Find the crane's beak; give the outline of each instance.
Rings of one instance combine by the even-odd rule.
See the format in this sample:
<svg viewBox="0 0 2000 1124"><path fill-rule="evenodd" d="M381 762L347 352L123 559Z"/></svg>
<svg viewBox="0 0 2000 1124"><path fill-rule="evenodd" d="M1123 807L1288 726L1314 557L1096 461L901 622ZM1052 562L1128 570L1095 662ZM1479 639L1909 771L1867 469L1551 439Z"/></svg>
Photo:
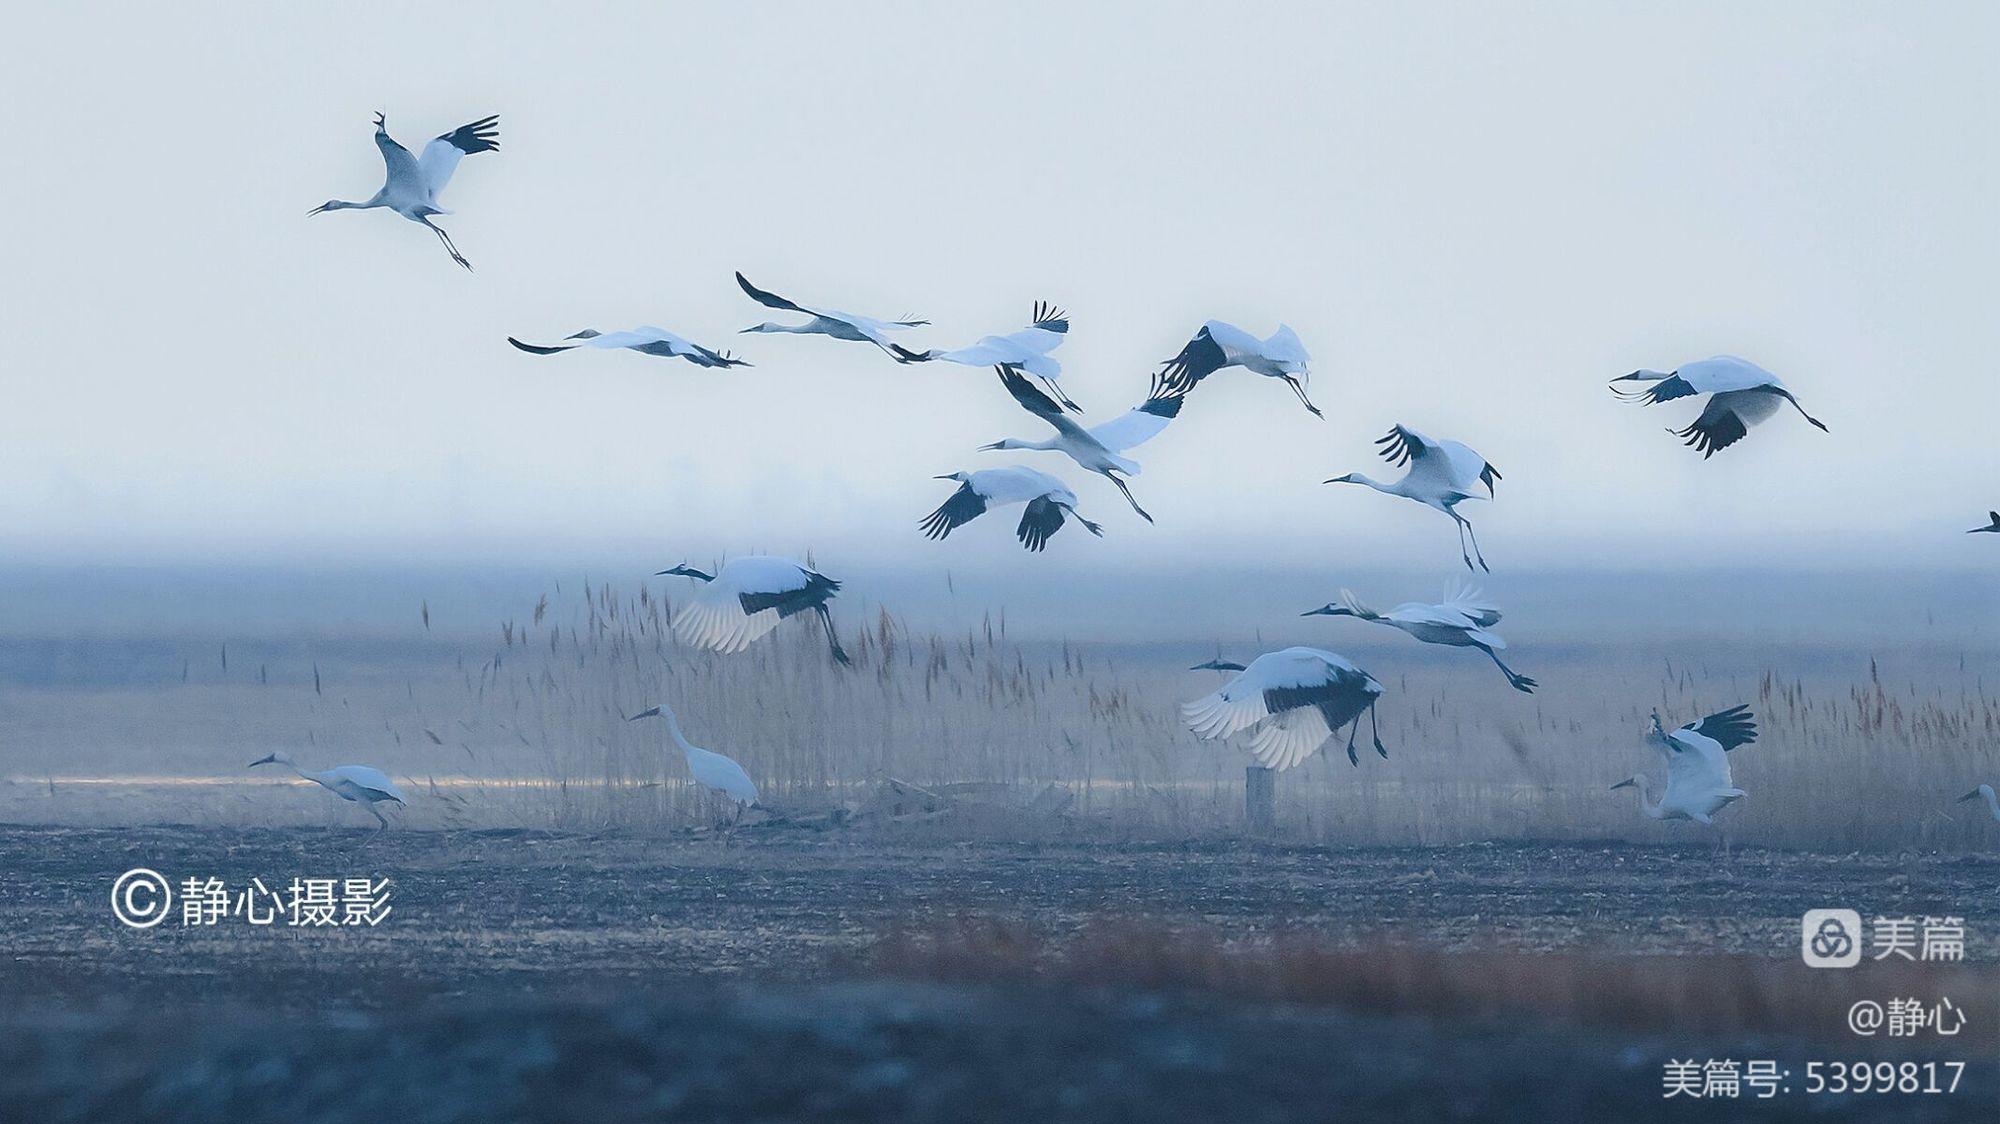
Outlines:
<svg viewBox="0 0 2000 1124"><path fill-rule="evenodd" d="M1345 615L1348 611L1343 607L1331 603L1320 608L1303 612L1300 616L1325 615Z"/></svg>
<svg viewBox="0 0 2000 1124"><path fill-rule="evenodd" d="M940 480L951 480L955 479L955 474L945 474L943 475L938 475L933 477L933 479Z"/></svg>
<svg viewBox="0 0 2000 1124"><path fill-rule="evenodd" d="M661 712L659 707L656 706L629 717L626 721L636 721L644 718L660 716Z"/></svg>
<svg viewBox="0 0 2000 1124"><path fill-rule="evenodd" d="M1958 798L1955 802L1963 802L1970 801L1980 796L1980 792L1976 789Z"/></svg>
<svg viewBox="0 0 2000 1124"><path fill-rule="evenodd" d="M271 754L250 763L246 768L250 767L254 767L269 763L274 763L276 760L276 754Z"/></svg>
<svg viewBox="0 0 2000 1124"><path fill-rule="evenodd" d="M328 209L327 204L323 204L311 209L308 213L309 216L324 212Z"/></svg>
<svg viewBox="0 0 2000 1124"><path fill-rule="evenodd" d="M1632 778L1610 786L1610 790L1614 791L1620 789L1634 786L1635 782Z"/></svg>
<svg viewBox="0 0 2000 1124"><path fill-rule="evenodd" d="M1002 444L998 442L978 446L978 451L994 451L1002 448Z"/></svg>

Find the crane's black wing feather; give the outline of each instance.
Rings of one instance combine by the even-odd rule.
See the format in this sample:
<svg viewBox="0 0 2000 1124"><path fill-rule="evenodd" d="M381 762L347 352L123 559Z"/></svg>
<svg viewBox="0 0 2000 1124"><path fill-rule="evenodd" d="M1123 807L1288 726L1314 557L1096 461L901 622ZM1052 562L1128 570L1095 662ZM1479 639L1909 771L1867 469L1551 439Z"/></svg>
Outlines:
<svg viewBox="0 0 2000 1124"><path fill-rule="evenodd" d="M756 287L746 279L739 270L735 275L736 280L745 293L759 303L767 307L813 315L818 315L787 299Z"/></svg>
<svg viewBox="0 0 2000 1124"><path fill-rule="evenodd" d="M1204 378L1226 365L1226 355L1205 325L1184 347L1179 354L1166 362L1160 373L1162 381L1166 388L1177 394L1186 394Z"/></svg>
<svg viewBox="0 0 2000 1124"><path fill-rule="evenodd" d="M1025 548L1032 552L1042 552L1050 538L1062 527L1065 517L1063 508L1046 496L1039 496L1028 503L1017 528L1017 536Z"/></svg>
<svg viewBox="0 0 2000 1124"><path fill-rule="evenodd" d="M507 341L514 347L525 352L540 355L550 355L573 349L579 345L559 345L549 346L528 344L514 337L508 336Z"/></svg>
<svg viewBox="0 0 2000 1124"><path fill-rule="evenodd" d="M941 540L953 530L984 513L986 509L985 499L972 489L969 483L961 483L960 487L947 500L920 522L920 527L928 538Z"/></svg>
<svg viewBox="0 0 2000 1124"><path fill-rule="evenodd" d="M1677 374L1671 374L1640 390L1628 391L1613 385L1613 392L1622 399L1644 405L1651 405L1701 393Z"/></svg>
<svg viewBox="0 0 2000 1124"><path fill-rule="evenodd" d="M1715 740L1727 751L1752 743L1757 739L1757 730L1753 715L1745 703L1726 710L1712 714L1682 728Z"/></svg>
<svg viewBox="0 0 2000 1124"><path fill-rule="evenodd" d="M1684 445L1700 451L1705 459L1741 440L1747 433L1747 426L1733 410L1712 398L1699 416L1685 428L1669 431L1684 439Z"/></svg>
<svg viewBox="0 0 2000 1124"><path fill-rule="evenodd" d="M450 132L439 135L436 139L450 144L466 155L498 150L497 114L461 126Z"/></svg>
<svg viewBox="0 0 2000 1124"><path fill-rule="evenodd" d="M1393 466L1401 466L1429 454L1435 447L1398 423L1388 434L1373 443L1383 447L1377 450L1384 460Z"/></svg>
<svg viewBox="0 0 2000 1124"><path fill-rule="evenodd" d="M1020 405L1031 413L1052 422L1064 415L1064 408L1031 382L1019 368L1004 364L994 367L1003 385Z"/></svg>
<svg viewBox="0 0 2000 1124"><path fill-rule="evenodd" d="M772 592L746 592L739 594L739 601L746 614L753 615L766 609L776 609L782 618L822 606L838 591L841 583L814 572L806 571L806 585L792 590Z"/></svg>
<svg viewBox="0 0 2000 1124"><path fill-rule="evenodd" d="M1266 709L1273 714L1308 706L1319 709L1331 729L1338 729L1360 715L1375 698L1375 693L1368 690L1366 679L1335 668L1329 668L1330 680L1322 684L1267 689L1263 694Z"/></svg>

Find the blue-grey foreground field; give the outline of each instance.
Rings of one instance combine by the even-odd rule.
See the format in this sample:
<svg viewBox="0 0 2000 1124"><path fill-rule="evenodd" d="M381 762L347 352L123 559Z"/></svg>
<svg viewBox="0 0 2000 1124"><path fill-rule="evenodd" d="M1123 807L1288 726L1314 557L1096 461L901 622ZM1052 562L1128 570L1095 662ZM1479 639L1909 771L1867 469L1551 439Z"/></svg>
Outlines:
<svg viewBox="0 0 2000 1124"><path fill-rule="evenodd" d="M2000 927L1989 898L2000 864L1990 856L1824 856L1742 849L1720 870L1706 849L1602 844L1381 848L948 842L920 827L819 831L766 823L731 838L506 830L373 832L322 828L0 829L0 890L10 914L0 992L0 1115L43 1120L692 1119L1113 1119L1181 1114L1251 1119L1684 1118L1688 1105L1662 1102L1661 1068L1669 1058L1773 1058L1799 1076L1788 1094L1728 1105L1732 1119L1989 1119L2000 1106L1991 1022L1918 1045L1852 1038L1842 1016L1854 998L1947 993L1975 1013L2000 1004L1992 963ZM395 911L373 929L253 929L240 922L131 931L110 920L107 887L135 863L239 885L291 871L391 877ZM1954 910L1969 902L1967 964L1867 964L1849 973L1814 972L1797 960L1797 915L1831 900L1895 914ZM1968 1060L1957 1094L1889 1097L1805 1095L1803 1062L1827 1058Z"/></svg>
<svg viewBox="0 0 2000 1124"><path fill-rule="evenodd" d="M925 621L967 615L955 591L913 591L908 615L859 596L833 606L853 667L834 667L816 625L785 628L735 657L684 649L665 628L672 587L573 582L402 599L301 578L287 625L279 583L245 579L228 607L173 626L175 587L106 596L103 622L15 629L0 645L0 903L0 1117L76 1120L634 1118L1112 1119L1180 1112L1250 1118L1686 1118L1690 1106L1660 1098L1668 1058L1901 1058L1971 1061L1957 1094L1882 1098L1789 1095L1728 1106L1736 1118L1982 1119L2000 1109L1994 1054L2000 826L1955 797L1994 773L1999 658L1978 619L1936 615L1921 584L1882 592L1854 637L1815 631L1813 604L1863 604L1869 583L1820 577L1787 592L1751 581L1718 589L1708 608L1777 603L1775 619L1724 644L1699 616L1683 629L1557 613L1563 583L1513 585L1509 659L1543 684L1523 696L1472 653L1439 650L1360 623L1270 615L1243 631L1066 644L1052 624L993 612L948 632ZM1383 681L1386 760L1323 755L1280 776L1274 835L1244 837L1242 752L1189 736L1176 704L1215 688L1191 663L1303 641L1343 650ZM110 916L111 881L138 865L178 878L388 877L394 910L377 928L123 927ZM1746 797L1708 828L1648 820L1612 783L1651 763L1639 736L1653 707L1678 722L1741 701L1756 710L1761 738L1731 755ZM1966 962L1809 970L1798 961L1798 915L1828 905L1873 915L1964 917ZM1916 1053L1848 1035L1841 1018L1852 999L1945 994L1973 1013L1965 1035ZM768 805L736 822L692 789L658 725L624 719L663 700L679 709L692 739L744 762ZM378 765L410 796L391 829L313 785L244 766L277 750L310 767ZM1306 610L1326 600L1310 578L1262 592ZM62 597L21 601L23 621L62 612ZM1341 579L1397 597L1394 574Z"/></svg>

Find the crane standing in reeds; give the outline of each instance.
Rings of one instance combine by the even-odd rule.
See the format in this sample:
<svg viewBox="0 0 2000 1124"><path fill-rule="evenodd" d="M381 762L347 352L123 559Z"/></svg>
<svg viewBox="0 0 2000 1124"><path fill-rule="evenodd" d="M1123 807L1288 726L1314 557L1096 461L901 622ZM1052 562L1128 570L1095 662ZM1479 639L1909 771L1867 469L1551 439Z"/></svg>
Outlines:
<svg viewBox="0 0 2000 1124"><path fill-rule="evenodd" d="M1965 802L1983 798L1991 815L1996 821L2000 821L2000 796L1996 796L1996 791L1992 785L1985 783L1981 783L1974 789L1959 798L1957 802Z"/></svg>
<svg viewBox="0 0 2000 1124"><path fill-rule="evenodd" d="M733 802L739 816L744 808L757 804L759 800L758 790L743 768L734 760L722 754L693 745L685 738L677 718L670 706L663 703L629 717L628 722L650 717L664 717L671 737L683 752L690 775L695 782Z"/></svg>

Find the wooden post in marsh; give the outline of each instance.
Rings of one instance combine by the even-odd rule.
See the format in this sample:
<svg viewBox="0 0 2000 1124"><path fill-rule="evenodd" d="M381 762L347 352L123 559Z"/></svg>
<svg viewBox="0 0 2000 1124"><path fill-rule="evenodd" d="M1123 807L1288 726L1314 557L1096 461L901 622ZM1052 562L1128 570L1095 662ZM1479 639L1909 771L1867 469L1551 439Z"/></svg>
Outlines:
<svg viewBox="0 0 2000 1124"><path fill-rule="evenodd" d="M1245 791L1246 829L1249 835L1263 837L1273 835L1275 828L1275 770L1263 766L1254 765L1246 767L1246 787Z"/></svg>

